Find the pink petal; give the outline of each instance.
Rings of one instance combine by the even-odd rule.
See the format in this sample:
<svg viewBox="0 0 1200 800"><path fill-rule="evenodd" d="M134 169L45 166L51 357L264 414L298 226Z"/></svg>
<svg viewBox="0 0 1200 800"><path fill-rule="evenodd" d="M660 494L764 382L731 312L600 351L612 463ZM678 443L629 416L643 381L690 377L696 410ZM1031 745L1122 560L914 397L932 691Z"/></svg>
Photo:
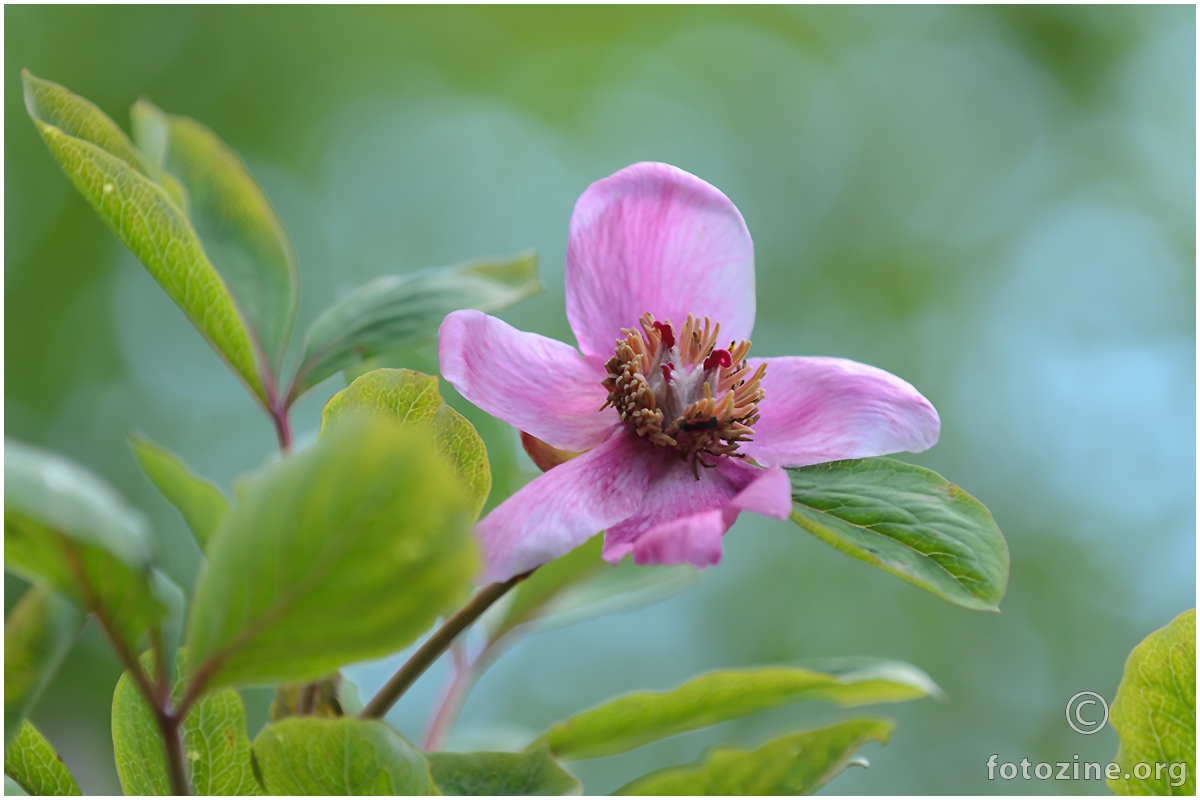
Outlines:
<svg viewBox="0 0 1200 800"><path fill-rule="evenodd" d="M838 460L885 455L901 451L920 452L933 446L938 440L941 422L933 405L910 384L885 371L846 359L820 357L784 357L749 360L754 365L765 360L768 365L762 385L765 395L759 406L761 417L754 426L754 440L743 445L742 450L760 463L796 467Z"/></svg>
<svg viewBox="0 0 1200 800"><path fill-rule="evenodd" d="M671 165L646 162L631 166L591 185L577 201L570 224L565 277L567 315L583 353L609 358L622 328L634 327L644 312L650 312L660 320L668 320L679 329L689 313L722 323L721 339L749 339L755 316L753 244L741 214L725 195L702 180Z"/></svg>
<svg viewBox="0 0 1200 800"><path fill-rule="evenodd" d="M650 476L649 446L630 431L622 430L595 449L553 468L528 484L497 507L475 527L485 555L485 583L502 581L562 556L597 533L624 520L638 509Z"/></svg>
<svg viewBox="0 0 1200 800"><path fill-rule="evenodd" d="M722 555L721 540L743 509L778 518L785 518L791 513L791 485L786 473L779 467L761 469L736 459L722 458L715 469L702 469L698 481L687 464L671 454L671 462L658 472L648 488L639 513L607 531L603 556L614 564L631 551L637 564L669 564L688 563L702 567L717 563Z"/></svg>
<svg viewBox="0 0 1200 800"><path fill-rule="evenodd" d="M469 401L488 413L560 449L575 451L590 449L606 439L620 420L614 408L599 411L608 394L601 384L607 374L602 365L584 357L567 344L535 334L519 331L502 321L476 310L455 311L445 318L439 331L439 358L442 375Z"/></svg>
<svg viewBox="0 0 1200 800"><path fill-rule="evenodd" d="M699 567L712 566L720 562L723 551L721 541L730 525L726 524L724 510L714 509L678 519L658 526L639 537L634 544L629 546L633 550L635 563L642 565L671 565L687 563Z"/></svg>

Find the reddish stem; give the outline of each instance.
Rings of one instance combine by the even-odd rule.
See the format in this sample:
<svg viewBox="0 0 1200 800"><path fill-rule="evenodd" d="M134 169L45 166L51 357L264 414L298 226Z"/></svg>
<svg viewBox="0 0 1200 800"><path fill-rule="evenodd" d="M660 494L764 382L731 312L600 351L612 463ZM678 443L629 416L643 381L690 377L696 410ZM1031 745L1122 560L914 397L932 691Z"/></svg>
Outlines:
<svg viewBox="0 0 1200 800"><path fill-rule="evenodd" d="M283 405L277 405L271 412L271 416L275 427L280 449L283 454L291 453L293 442L287 410Z"/></svg>
<svg viewBox="0 0 1200 800"><path fill-rule="evenodd" d="M59 533L59 541L79 589L86 608L93 614L147 703L153 710L163 740L168 774L173 794L182 796L191 794L178 727L186 710L173 715L168 711L169 696L169 681L164 677L160 677L160 686L154 686L132 650L108 617L99 600L79 553ZM156 653L159 665L165 665L165 656ZM161 647L161 640L152 633L152 647L157 639Z"/></svg>
<svg viewBox="0 0 1200 800"><path fill-rule="evenodd" d="M465 699L467 690L475 679L475 665L478 661L468 661L463 650L461 643L456 641L451 650L453 661L453 673L439 700L434 714L431 719L421 748L429 753L443 747Z"/></svg>

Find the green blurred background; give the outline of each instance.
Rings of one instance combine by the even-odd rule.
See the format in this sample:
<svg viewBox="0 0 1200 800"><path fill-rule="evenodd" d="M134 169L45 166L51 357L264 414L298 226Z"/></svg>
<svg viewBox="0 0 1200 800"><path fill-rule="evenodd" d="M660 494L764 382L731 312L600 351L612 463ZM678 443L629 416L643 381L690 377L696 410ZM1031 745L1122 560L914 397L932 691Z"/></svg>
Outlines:
<svg viewBox="0 0 1200 800"><path fill-rule="evenodd" d="M916 384L942 413L942 443L912 460L945 474L992 508L1013 553L1010 587L999 615L964 611L828 548L789 523L746 517L728 534L726 559L696 586L650 607L537 634L521 643L487 674L464 709L457 744L520 739L571 713L633 688L667 688L705 669L855 655L903 658L927 670L949 697L879 709L900 722L891 745L867 750L872 766L839 777L826 792L1094 793L1100 782L988 781L985 760L1108 760L1117 750L1112 729L1085 738L1064 722L1066 699L1085 689L1113 698L1126 654L1140 639L1195 603L1195 11L1193 7L677 8L240 8L5 7L5 435L66 452L111 481L152 517L174 579L189 587L200 557L178 516L139 474L124 437L140 429L225 486L272 453L273 430L239 385L58 170L22 109L19 68L69 86L127 126L129 105L143 94L168 111L200 118L242 154L279 209L297 244L304 283L299 330L342 290L377 275L536 247L548 292L502 316L517 326L571 341L563 306L563 252L572 203L589 183L637 160L669 161L719 186L743 211L758 250L757 354L843 355L885 368ZM34 717L89 792L118 792L107 725L117 663L90 626ZM791 708L664 741L623 756L575 765L589 792L606 792L655 766L690 761L714 743L751 744L838 712ZM495 503L535 474L510 428L473 412L493 459ZM407 735L418 737L445 673L439 664L389 717ZM318 387L293 412L300 438L314 435L322 402L343 385L339 376ZM399 657L348 671L369 693L399 661ZM253 726L262 723L266 692L247 692ZM434 371L434 349L409 355L408 365ZM7 577L6 604L24 588Z"/></svg>

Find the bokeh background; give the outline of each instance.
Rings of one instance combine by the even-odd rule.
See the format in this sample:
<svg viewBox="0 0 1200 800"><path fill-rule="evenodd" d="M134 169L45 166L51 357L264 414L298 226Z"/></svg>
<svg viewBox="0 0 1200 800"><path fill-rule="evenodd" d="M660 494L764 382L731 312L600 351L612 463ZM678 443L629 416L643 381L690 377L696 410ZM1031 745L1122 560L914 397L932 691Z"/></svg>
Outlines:
<svg viewBox="0 0 1200 800"><path fill-rule="evenodd" d="M706 669L861 655L905 659L927 670L949 697L876 709L900 722L891 745L866 750L872 766L837 778L826 793L1105 793L1101 782L988 782L985 760L1109 760L1117 748L1113 731L1082 737L1065 725L1064 703L1082 689L1113 697L1129 649L1195 602L1195 11L1193 7L679 8L238 8L5 7L5 435L63 451L107 478L153 518L173 578L190 587L200 556L178 516L138 472L124 437L140 429L222 485L262 463L274 447L271 425L169 301L79 197L47 153L21 106L20 67L71 87L127 126L129 105L144 94L166 110L200 118L242 154L280 211L297 244L304 283L299 330L343 289L382 274L536 247L547 292L502 315L516 326L571 340L563 305L563 252L572 203L589 183L637 160L667 160L719 186L742 210L757 247L758 355L833 354L881 366L911 381L937 405L944 423L940 445L910 459L945 474L991 507L1010 545L1013 572L1001 615L965 611L832 550L789 523L746 517L728 534L726 561L689 589L655 605L529 636L484 676L462 713L458 744L525 737L574 712L634 688L666 689ZM34 717L89 792L120 791L110 757L109 708L119 666L90 626ZM692 761L712 744L751 744L840 713L816 706L781 710L573 767L590 792L607 792L655 766ZM493 457L495 503L535 474L510 428L471 411ZM417 738L445 674L439 665L394 710L390 721ZM314 435L322 402L343 385L338 376L311 393L293 411L300 437ZM370 693L400 658L348 671ZM253 729L265 719L268 691L247 691ZM433 348L407 355L410 367L436 370ZM7 576L6 605L24 588Z"/></svg>

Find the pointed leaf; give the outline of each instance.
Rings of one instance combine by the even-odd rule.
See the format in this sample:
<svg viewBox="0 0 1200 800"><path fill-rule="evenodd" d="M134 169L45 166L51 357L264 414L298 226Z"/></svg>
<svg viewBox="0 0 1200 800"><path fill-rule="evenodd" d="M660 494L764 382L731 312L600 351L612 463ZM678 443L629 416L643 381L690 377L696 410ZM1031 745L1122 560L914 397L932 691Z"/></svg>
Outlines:
<svg viewBox="0 0 1200 800"><path fill-rule="evenodd" d="M875 719L854 719L823 729L787 735L751 751L738 748L719 748L712 750L702 762L693 766L667 768L638 779L613 793L619 795L805 795L814 793L844 770L858 749L870 741L888 742L895 725L890 721Z"/></svg>
<svg viewBox="0 0 1200 800"><path fill-rule="evenodd" d="M254 753L267 794L284 795L429 795L437 793L422 754L402 737L382 722L342 718L292 717L265 727L254 740Z"/></svg>
<svg viewBox="0 0 1200 800"><path fill-rule="evenodd" d="M578 795L583 790L580 782L561 767L543 749L532 753L485 752L479 753L431 753L426 755L435 784L443 795L476 796L549 796Z"/></svg>
<svg viewBox="0 0 1200 800"><path fill-rule="evenodd" d="M83 615L79 608L42 583L36 583L21 598L5 619L4 670L5 685L4 690L5 711L4 715L5 745L17 734L22 719L28 716L41 693L51 680L74 641L83 621Z"/></svg>
<svg viewBox="0 0 1200 800"><path fill-rule="evenodd" d="M182 588L176 584L160 569L156 567L151 569L151 585L155 595L168 610L160 626L166 652L172 653L179 649L182 643L182 636L187 614L187 598Z"/></svg>
<svg viewBox="0 0 1200 800"><path fill-rule="evenodd" d="M5 567L31 580L44 580L81 607L100 615L106 626L133 647L142 633L165 617L170 607L161 593L165 578L153 574L149 534L144 519L104 482L78 465L58 455L7 439L5 445Z"/></svg>
<svg viewBox="0 0 1200 800"><path fill-rule="evenodd" d="M299 301L299 274L292 242L272 205L239 156L206 127L187 117L167 114L143 99L133 106L134 133L143 152L154 154L154 163L179 182L188 199L186 207L182 206L208 257L228 287L250 331L256 336L273 375L277 376Z"/></svg>
<svg viewBox="0 0 1200 800"><path fill-rule="evenodd" d="M229 509L229 503L217 487L208 481L190 472L177 456L144 438L135 435L130 437L130 445L143 472L168 501L179 510L202 551L219 523Z"/></svg>
<svg viewBox="0 0 1200 800"><path fill-rule="evenodd" d="M530 745L530 750L545 744L556 758L572 760L615 755L673 735L798 702L821 700L847 707L880 702L895 702L941 694L929 677L912 665L889 661L859 662L840 671L819 672L789 667L711 673L691 680L673 691L661 693L636 693L617 699L556 726Z"/></svg>
<svg viewBox="0 0 1200 800"><path fill-rule="evenodd" d="M930 470L887 458L866 458L788 470L793 487L793 521L826 543L847 554L878 567L958 605L979 610L996 610L1006 588L1010 560L1006 542L987 508L958 487Z"/></svg>
<svg viewBox="0 0 1200 800"><path fill-rule="evenodd" d="M143 176L153 176L154 168L130 141L122 129L101 110L89 101L72 93L64 87L35 77L27 70L22 70L24 98L27 110L41 131L48 126L83 143L89 144L121 161Z"/></svg>
<svg viewBox="0 0 1200 800"><path fill-rule="evenodd" d="M82 795L79 786L51 745L31 723L26 720L21 722L16 736L5 748L5 775L15 781L27 795L56 796Z"/></svg>
<svg viewBox="0 0 1200 800"><path fill-rule="evenodd" d="M489 640L496 641L518 626L538 618L551 601L570 587L597 574L607 564L601 557L603 534L598 534L565 555L543 566L518 585L502 617L489 626Z"/></svg>
<svg viewBox="0 0 1200 800"><path fill-rule="evenodd" d="M614 566L600 558L604 534L600 534L566 555L540 568L516 589L514 598L503 612L503 616L488 620L490 641L496 641L517 628L536 629L576 623L599 615L622 612L657 602L696 584L700 579L698 570L688 565L657 567L638 566L629 558Z"/></svg>
<svg viewBox="0 0 1200 800"><path fill-rule="evenodd" d="M437 454L429 432L378 419L356 419L338 425L312 447L270 467L244 487L238 502L208 544L208 564L198 580L188 627L189 648L198 665L206 663L214 686L314 680L354 661L383 656L403 648L430 627L450 599L464 592L478 565L477 549L470 532L467 502L450 471Z"/></svg>
<svg viewBox="0 0 1200 800"><path fill-rule="evenodd" d="M171 194L148 175L153 170L114 123L95 106L58 85L36 78L26 71L23 75L26 107L53 156L103 220L142 263L203 336L258 398L267 404L251 341L227 286L207 258L195 231Z"/></svg>
<svg viewBox="0 0 1200 800"><path fill-rule="evenodd" d="M234 689L206 694L194 704L180 727L192 791L200 795L258 795L263 793L253 773L245 710L241 697ZM127 671L118 682L113 696L112 730L117 772L126 795L172 795L166 765L164 747L154 715ZM172 691L173 702L180 700L189 672L186 651L176 652ZM149 675L156 674L153 653L145 653L140 660Z"/></svg>
<svg viewBox="0 0 1200 800"><path fill-rule="evenodd" d="M345 415L365 413L381 416L399 423L432 426L439 451L456 473L472 501L475 518L480 513L490 491L492 479L485 445L474 428L463 416L443 402L438 389L438 378L406 369L378 369L361 376L330 399L323 410L321 426L322 432L331 424Z"/></svg>
<svg viewBox="0 0 1200 800"><path fill-rule="evenodd" d="M589 577L565 588L542 606L530 628L543 629L573 624L602 615L626 612L656 603L698 584L701 578L700 571L690 565L660 566L649 567L636 564L631 556L616 565L605 563L600 570Z"/></svg>
<svg viewBox="0 0 1200 800"><path fill-rule="evenodd" d="M445 316L452 311L462 309L493 311L510 306L539 292L542 287L537 277L537 254L526 252L508 259L470 262L455 266L425 269L405 275L381 277L359 288L332 305L313 322L306 334L300 365L289 393L289 404L304 392L337 372L383 352L414 347L433 340Z"/></svg>
<svg viewBox="0 0 1200 800"><path fill-rule="evenodd" d="M1182 614L1167 626L1151 634L1131 651L1109 717L1119 736L1120 747L1115 760L1122 768L1120 778L1108 780L1109 788L1118 795L1196 795L1196 614L1194 609ZM1138 776L1137 764L1156 766L1145 778Z"/></svg>

